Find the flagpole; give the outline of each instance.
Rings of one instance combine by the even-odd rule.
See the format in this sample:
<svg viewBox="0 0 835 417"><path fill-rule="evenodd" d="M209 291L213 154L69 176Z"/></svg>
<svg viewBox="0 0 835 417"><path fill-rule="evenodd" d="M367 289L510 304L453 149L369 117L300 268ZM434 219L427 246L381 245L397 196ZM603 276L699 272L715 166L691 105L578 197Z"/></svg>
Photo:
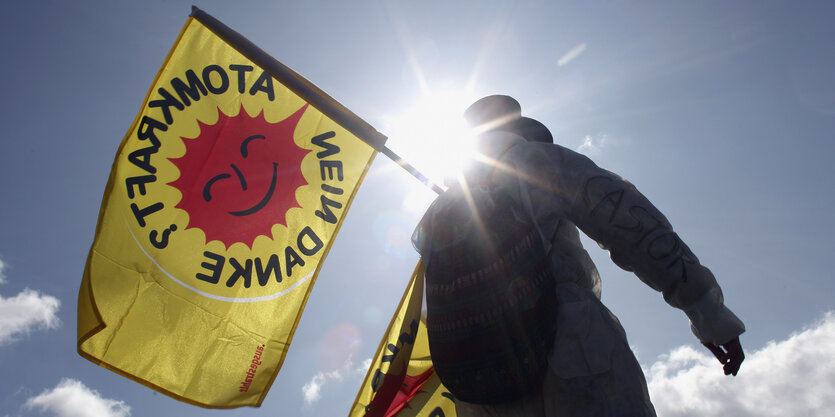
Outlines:
<svg viewBox="0 0 835 417"><path fill-rule="evenodd" d="M440 195L444 192L443 188L433 182L396 153L384 145L381 152L416 178L422 183Z"/></svg>
<svg viewBox="0 0 835 417"><path fill-rule="evenodd" d="M207 13L192 5L191 16L198 20L233 47L303 99L365 142L391 159L428 187L439 194L444 192L443 188L433 182L398 155L385 146L387 137L379 132L370 125L309 81L265 52L239 33L233 30Z"/></svg>

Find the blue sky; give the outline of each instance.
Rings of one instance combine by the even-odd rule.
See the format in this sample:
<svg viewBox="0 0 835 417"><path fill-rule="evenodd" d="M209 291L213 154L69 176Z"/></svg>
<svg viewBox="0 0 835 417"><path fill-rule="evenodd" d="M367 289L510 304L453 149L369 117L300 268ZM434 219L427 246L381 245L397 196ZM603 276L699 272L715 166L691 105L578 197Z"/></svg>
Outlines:
<svg viewBox="0 0 835 417"><path fill-rule="evenodd" d="M76 295L113 157L155 75L195 3L322 88L383 133L403 131L396 121L427 96L450 94L474 98L493 93L511 94L523 104L523 112L549 125L558 143L589 155L602 166L629 179L664 212L687 244L717 276L729 305L748 325L741 342L749 354L737 379L724 378L690 333L685 316L630 274L617 269L591 241L584 242L602 273L604 302L619 316L647 373L655 404L662 416L713 416L719 408L726 416L831 415L833 410L835 332L832 240L835 173L835 47L835 6L827 2L740 1L728 2L597 1L588 3L475 1L235 2L130 1L49 1L5 2L1 20L0 93L0 295L0 416L242 415L346 416L364 375L363 362L372 356L418 259L407 239L433 194L381 155L372 166L315 285L284 366L261 409L213 411L182 404L88 362L76 354ZM391 136L389 146L432 171L419 149L446 150L429 129L424 139Z"/></svg>

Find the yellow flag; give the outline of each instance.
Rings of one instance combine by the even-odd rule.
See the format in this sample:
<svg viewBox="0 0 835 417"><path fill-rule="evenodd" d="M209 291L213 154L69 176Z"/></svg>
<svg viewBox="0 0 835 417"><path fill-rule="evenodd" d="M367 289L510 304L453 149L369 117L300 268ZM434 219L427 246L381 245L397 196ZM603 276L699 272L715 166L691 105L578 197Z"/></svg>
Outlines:
<svg viewBox="0 0 835 417"><path fill-rule="evenodd" d="M95 237L80 288L78 310L78 350L83 357L177 399L205 407L260 406L282 363L313 283L361 181L386 138L307 81L201 10L194 9L163 65L119 149L104 195Z"/></svg>
<svg viewBox="0 0 835 417"><path fill-rule="evenodd" d="M426 326L421 316L424 267L419 262L399 306L377 351L350 413L350 417L452 417L456 416L453 396L448 392L434 372L430 354Z"/></svg>

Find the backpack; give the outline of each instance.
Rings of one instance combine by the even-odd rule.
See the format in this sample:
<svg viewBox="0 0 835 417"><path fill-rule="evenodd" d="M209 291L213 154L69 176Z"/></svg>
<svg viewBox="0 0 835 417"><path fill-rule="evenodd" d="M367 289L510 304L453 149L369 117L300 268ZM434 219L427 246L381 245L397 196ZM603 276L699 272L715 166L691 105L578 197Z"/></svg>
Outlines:
<svg viewBox="0 0 835 417"><path fill-rule="evenodd" d="M465 191L455 187L440 196L431 220L424 230L426 242L422 254L426 267L427 329L431 355L435 371L447 389L457 398L470 403L491 404L518 399L540 387L547 367L547 357L552 346L556 325L556 311L555 280L544 239L525 207L516 207L507 192L489 185Z"/></svg>

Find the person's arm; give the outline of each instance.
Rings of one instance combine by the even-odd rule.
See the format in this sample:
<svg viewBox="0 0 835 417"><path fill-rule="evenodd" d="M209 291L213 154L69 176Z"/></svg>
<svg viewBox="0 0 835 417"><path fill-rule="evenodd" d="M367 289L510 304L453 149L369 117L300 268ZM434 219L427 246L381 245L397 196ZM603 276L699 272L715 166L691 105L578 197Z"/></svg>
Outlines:
<svg viewBox="0 0 835 417"><path fill-rule="evenodd" d="M585 156L561 147L545 145L530 147L519 160L526 159L526 181L529 186L531 198L538 200L534 205L554 205L564 208L562 215L566 217L609 252L613 261L622 269L633 272L650 287L661 292L667 303L684 311L690 319L693 332L717 357L725 366L726 372L735 374L744 356L737 337L744 331L744 325L724 304L722 292L710 270L699 263L698 259L674 231L670 223L657 208L630 183L615 174L600 168Z"/></svg>

